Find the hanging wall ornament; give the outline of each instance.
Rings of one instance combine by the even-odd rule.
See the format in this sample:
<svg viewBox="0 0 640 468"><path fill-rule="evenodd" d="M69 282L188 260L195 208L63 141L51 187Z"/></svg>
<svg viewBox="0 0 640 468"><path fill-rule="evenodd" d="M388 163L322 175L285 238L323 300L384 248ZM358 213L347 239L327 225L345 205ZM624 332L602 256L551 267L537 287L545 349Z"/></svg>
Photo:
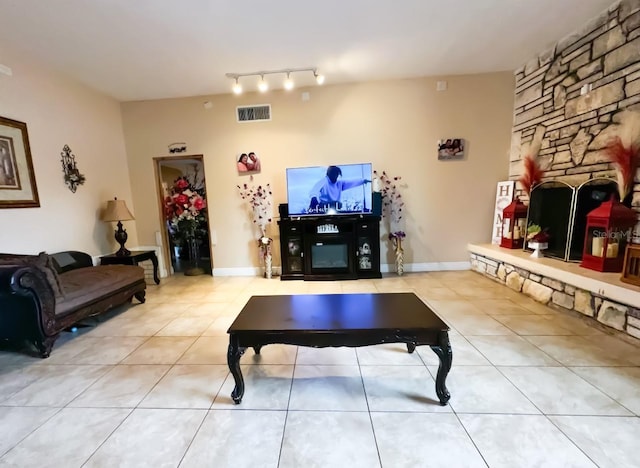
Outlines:
<svg viewBox="0 0 640 468"><path fill-rule="evenodd" d="M83 185L85 181L85 176L78 171L76 164L75 157L68 145L65 145L61 154L62 158L61 160L64 176L65 183L72 192L75 193L78 185Z"/></svg>

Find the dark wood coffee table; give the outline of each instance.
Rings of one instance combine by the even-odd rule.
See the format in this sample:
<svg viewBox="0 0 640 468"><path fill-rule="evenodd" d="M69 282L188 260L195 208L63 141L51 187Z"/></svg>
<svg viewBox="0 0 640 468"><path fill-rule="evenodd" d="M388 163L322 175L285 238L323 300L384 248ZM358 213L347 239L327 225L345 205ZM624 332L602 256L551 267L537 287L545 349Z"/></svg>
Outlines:
<svg viewBox="0 0 640 468"><path fill-rule="evenodd" d="M251 297L228 330L230 341L228 349L228 364L235 381L235 387L231 395L236 405L241 402L244 392L244 382L240 366L240 358L248 347L252 347L257 355L263 345L278 343L314 347L355 347L387 343L406 343L410 354L419 345L429 345L439 358L440 362L436 380L436 392L441 404L446 405L450 398L445 382L452 363L452 352L448 335L449 327L425 304L414 293L382 293L378 294L283 295Z"/></svg>

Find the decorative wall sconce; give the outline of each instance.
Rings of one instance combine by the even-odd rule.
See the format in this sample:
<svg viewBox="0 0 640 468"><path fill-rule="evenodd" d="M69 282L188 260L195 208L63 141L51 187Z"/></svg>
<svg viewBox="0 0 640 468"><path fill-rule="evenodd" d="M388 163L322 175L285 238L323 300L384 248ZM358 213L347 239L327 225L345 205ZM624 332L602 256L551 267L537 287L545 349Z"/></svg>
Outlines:
<svg viewBox="0 0 640 468"><path fill-rule="evenodd" d="M68 145L65 145L61 154L62 158L61 160L65 183L71 191L73 193L75 193L78 185L83 185L86 179L84 175L80 173L77 167L74 155Z"/></svg>
<svg viewBox="0 0 640 468"><path fill-rule="evenodd" d="M227 73L226 76L234 81L232 88L233 94L240 94L244 91L242 85L239 81L240 77L256 76L258 77L257 88L260 92L265 92L269 89L269 85L265 79L265 75L274 74L283 74L287 76L283 83L284 89L288 91L293 89L295 86L294 82L291 76L292 73L303 72L312 72L317 84L322 85L325 80L325 75L319 74L317 68L309 67L311 68L297 68L266 71L261 71L246 73Z"/></svg>

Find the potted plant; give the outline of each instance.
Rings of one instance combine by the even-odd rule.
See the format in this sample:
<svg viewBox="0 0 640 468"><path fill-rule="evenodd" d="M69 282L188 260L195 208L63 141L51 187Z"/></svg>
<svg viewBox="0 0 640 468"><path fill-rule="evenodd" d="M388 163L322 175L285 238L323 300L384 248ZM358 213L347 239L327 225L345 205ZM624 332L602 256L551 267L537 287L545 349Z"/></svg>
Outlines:
<svg viewBox="0 0 640 468"><path fill-rule="evenodd" d="M164 208L165 218L169 223L169 227L174 241L183 240L187 245L192 266L183 273L188 276L193 276L203 274L204 270L198 266L199 256L199 243L197 235L201 225L206 223L206 201L204 197L184 175L175 180L170 193L165 199Z"/></svg>
<svg viewBox="0 0 640 468"><path fill-rule="evenodd" d="M535 258L540 258L544 256L542 251L548 248L548 242L550 238L549 234L538 225L532 224L528 227L527 234L527 239L529 248L534 249L534 252L530 255Z"/></svg>

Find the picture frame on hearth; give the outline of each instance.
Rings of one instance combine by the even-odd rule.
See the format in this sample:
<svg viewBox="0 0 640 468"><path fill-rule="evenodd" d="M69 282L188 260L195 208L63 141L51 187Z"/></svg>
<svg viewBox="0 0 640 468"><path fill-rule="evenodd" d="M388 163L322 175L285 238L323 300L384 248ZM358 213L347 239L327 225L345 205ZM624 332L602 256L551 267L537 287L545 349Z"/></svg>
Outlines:
<svg viewBox="0 0 640 468"><path fill-rule="evenodd" d="M40 206L35 177L26 123L6 118L0 116L0 208L27 208Z"/></svg>

